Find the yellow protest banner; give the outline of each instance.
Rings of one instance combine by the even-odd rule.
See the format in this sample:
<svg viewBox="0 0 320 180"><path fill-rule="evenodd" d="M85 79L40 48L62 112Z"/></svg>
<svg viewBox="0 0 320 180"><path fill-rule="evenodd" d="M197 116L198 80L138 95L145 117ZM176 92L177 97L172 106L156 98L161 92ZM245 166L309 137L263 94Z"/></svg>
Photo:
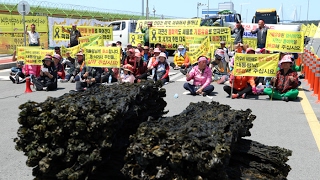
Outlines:
<svg viewBox="0 0 320 180"><path fill-rule="evenodd" d="M21 47L17 47L16 50L16 57L18 61L24 61L25 59L25 53L27 49L30 49L39 50L42 48L38 46L32 46L28 47L30 46L25 47L23 46L19 46Z"/></svg>
<svg viewBox="0 0 320 180"><path fill-rule="evenodd" d="M188 48L190 44L201 44L206 37L207 39L207 36L198 36L190 35L186 35L185 38L185 42L186 40L185 44Z"/></svg>
<svg viewBox="0 0 320 180"><path fill-rule="evenodd" d="M24 31L24 29L22 17L21 15L11 15L1 14L0 19L0 33L23 33ZM26 25L28 25L30 31L30 28L31 24L35 24L37 33L38 32L48 32L48 20L46 16L25 16Z"/></svg>
<svg viewBox="0 0 320 180"><path fill-rule="evenodd" d="M175 49L177 48L176 44L185 44L185 37L183 37L187 35L200 36L208 36L210 43L220 43L220 41L229 41L231 38L230 28L226 27L197 27L191 28L184 27L182 28L151 28L149 34L149 39L151 43L160 43L164 42L169 44L168 49Z"/></svg>
<svg viewBox="0 0 320 180"><path fill-rule="evenodd" d="M267 33L266 48L267 50L274 51L284 52L299 53L303 53L304 51L304 41L303 32L299 31L299 32L290 31L286 31L274 30L269 29Z"/></svg>
<svg viewBox="0 0 320 180"><path fill-rule="evenodd" d="M144 28L148 28L147 27L148 22L152 22L152 27L200 27L201 19L199 18L195 18L197 19L170 19L152 20L138 20L135 32L137 33L141 32L140 27Z"/></svg>
<svg viewBox="0 0 320 180"><path fill-rule="evenodd" d="M129 36L129 43L133 45L131 46L137 47L138 44L144 44L144 33L130 33Z"/></svg>
<svg viewBox="0 0 320 180"><path fill-rule="evenodd" d="M192 64L196 63L198 58L201 56L207 56L210 48L210 45L208 37L205 37L201 43L202 44L190 44L189 47L189 52L188 52L190 63Z"/></svg>
<svg viewBox="0 0 320 180"><path fill-rule="evenodd" d="M103 46L104 44L102 37L102 35L100 34L96 34L89 36L79 37L80 48L88 46Z"/></svg>
<svg viewBox="0 0 320 180"><path fill-rule="evenodd" d="M103 40L112 41L113 39L113 32L112 27L108 27L90 26L77 26L77 28L80 32L82 37L83 36L89 36L95 34L101 34ZM54 31L53 36L53 40L69 40L70 38L70 34L62 31L62 26L63 25L54 25L53 29ZM66 29L71 29L71 26L63 26Z"/></svg>
<svg viewBox="0 0 320 180"><path fill-rule="evenodd" d="M236 76L251 76L258 77L256 76L265 77L272 77L276 76L279 58L279 54L248 54L236 53L234 63L234 67L233 74Z"/></svg>
<svg viewBox="0 0 320 180"><path fill-rule="evenodd" d="M310 28L309 37L314 37L315 34L317 30L317 26L312 23Z"/></svg>
<svg viewBox="0 0 320 180"><path fill-rule="evenodd" d="M317 29L313 37L314 38L320 38L320 21L317 27Z"/></svg>
<svg viewBox="0 0 320 180"><path fill-rule="evenodd" d="M86 55L86 65L88 66L95 67L120 68L120 54L121 52L120 47L100 47L92 46L88 46L84 48L84 52Z"/></svg>
<svg viewBox="0 0 320 180"><path fill-rule="evenodd" d="M300 32L301 30L305 35L306 31L307 26L303 24L301 26Z"/></svg>
<svg viewBox="0 0 320 180"><path fill-rule="evenodd" d="M78 45L73 47L67 48L65 46L61 46L61 53L62 57L66 57L66 53L69 52L70 52L71 57L72 56L75 56L80 50L80 45Z"/></svg>
<svg viewBox="0 0 320 180"><path fill-rule="evenodd" d="M47 54L53 55L54 51L55 50L50 50L36 49L26 48L24 54L25 52L25 64L34 65L41 65L43 64L42 60L44 59Z"/></svg>
<svg viewBox="0 0 320 180"><path fill-rule="evenodd" d="M23 33L0 33L0 54L12 54L14 50L18 49L17 48L17 47L24 46L24 40ZM40 37L40 46L45 49L48 49L48 33L39 33ZM29 44L28 35L27 38L26 45L29 46Z"/></svg>
<svg viewBox="0 0 320 180"><path fill-rule="evenodd" d="M311 25L309 23L306 28L306 30L304 35L309 37L309 36L311 29Z"/></svg>

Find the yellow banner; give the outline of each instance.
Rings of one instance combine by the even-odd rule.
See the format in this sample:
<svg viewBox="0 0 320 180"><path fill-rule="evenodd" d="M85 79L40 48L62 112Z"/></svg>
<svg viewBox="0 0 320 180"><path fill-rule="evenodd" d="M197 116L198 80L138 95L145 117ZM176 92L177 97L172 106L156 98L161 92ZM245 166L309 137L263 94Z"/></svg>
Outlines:
<svg viewBox="0 0 320 180"><path fill-rule="evenodd" d="M113 39L113 32L112 27L107 27L89 26L77 26L77 28L80 32L82 37L83 36L89 36L95 34L102 34L102 38L103 40L112 41ZM63 25L54 25L53 30L54 28L53 36L53 40L69 40L70 38L70 34L62 31L62 26ZM71 26L63 26L66 29L71 29Z"/></svg>
<svg viewBox="0 0 320 180"><path fill-rule="evenodd" d="M19 47L24 46L24 40L23 33L0 33L0 54L12 54L14 50L18 49L16 48ZM40 46L43 48L48 49L48 33L39 33L40 37ZM29 46L29 42L28 37L27 35L26 45Z"/></svg>
<svg viewBox="0 0 320 180"><path fill-rule="evenodd" d="M306 36L308 36L308 38L311 30L311 25L309 23L306 28L305 35Z"/></svg>
<svg viewBox="0 0 320 180"><path fill-rule="evenodd" d="M79 45L69 48L64 47L66 46L61 46L61 53L62 57L66 57L66 53L69 52L70 52L71 57L72 56L75 56L80 50L80 45Z"/></svg>
<svg viewBox="0 0 320 180"><path fill-rule="evenodd" d="M96 34L94 35L82 37L79 37L80 48L82 48L88 46L104 46L104 40L102 39L102 35L100 34Z"/></svg>
<svg viewBox="0 0 320 180"><path fill-rule="evenodd" d="M130 33L129 36L129 43L133 45L131 46L137 47L138 44L141 43L139 44L144 44L143 39L144 41L144 33L138 33L140 34L136 33Z"/></svg>
<svg viewBox="0 0 320 180"><path fill-rule="evenodd" d="M301 30L299 31L302 31L305 35L306 33L307 26L303 24L301 26Z"/></svg>
<svg viewBox="0 0 320 180"><path fill-rule="evenodd" d="M201 43L202 44L190 44L189 46L189 50L188 54L190 61L191 65L192 64L196 63L198 58L201 56L207 56L210 48L210 45L208 37L205 37Z"/></svg>
<svg viewBox="0 0 320 180"><path fill-rule="evenodd" d="M317 28L317 29L313 37L314 38L320 38L320 21Z"/></svg>
<svg viewBox="0 0 320 180"><path fill-rule="evenodd" d="M95 67L120 68L120 56L121 50L120 52L120 47L101 47L89 46L91 47L86 47L84 48L84 52L86 56L86 65L88 66Z"/></svg>
<svg viewBox="0 0 320 180"><path fill-rule="evenodd" d="M303 53L304 51L304 39L303 32L299 31L300 32L287 31L273 30L269 29L271 30L268 30L266 44L266 49L272 51L286 52L297 53Z"/></svg>
<svg viewBox="0 0 320 180"><path fill-rule="evenodd" d="M38 46L32 46L28 47L30 46L25 47L23 46L19 46L21 47L17 47L16 52L16 57L18 61L25 61L25 55L26 55L25 53L27 49L32 49L30 50L34 49L32 50L38 50L38 51L42 48Z"/></svg>
<svg viewBox="0 0 320 180"><path fill-rule="evenodd" d="M186 43L185 44L188 48L190 44L201 44L206 37L207 39L207 36L198 36L190 35L186 35L185 38Z"/></svg>
<svg viewBox="0 0 320 180"><path fill-rule="evenodd" d="M24 28L23 24L22 17L21 15L11 15L1 14L0 19L0 33L22 33L24 32ZM36 31L39 32L48 32L48 21L46 16L25 16L26 25L28 25L29 26L27 30L30 30L31 23L36 25Z"/></svg>
<svg viewBox="0 0 320 180"><path fill-rule="evenodd" d="M208 36L210 43L220 43L220 41L227 41L231 40L230 28L226 27L199 27L189 28L183 27L185 28L151 28L149 34L149 39L151 43L161 43L161 44L165 43L169 44L167 46L168 49L176 49L178 44L186 44L185 36Z"/></svg>
<svg viewBox="0 0 320 180"><path fill-rule="evenodd" d="M279 58L279 54L248 54L236 53L234 63L234 67L233 74L236 76L251 76L258 77L256 76L265 77L272 77L276 76Z"/></svg>
<svg viewBox="0 0 320 180"><path fill-rule="evenodd" d="M54 51L55 50L50 50L36 49L26 48L24 54L25 52L25 64L34 65L41 65L43 64L42 60L45 58L46 54L48 54L53 55Z"/></svg>
<svg viewBox="0 0 320 180"><path fill-rule="evenodd" d="M147 24L148 22L152 22L152 27L200 27L201 19L199 18L197 19L171 19L153 20L138 20L135 32L137 33L141 32L140 27L142 26L143 29L147 28Z"/></svg>
<svg viewBox="0 0 320 180"><path fill-rule="evenodd" d="M317 30L317 26L312 23L311 27L310 28L309 37L314 37L315 34Z"/></svg>

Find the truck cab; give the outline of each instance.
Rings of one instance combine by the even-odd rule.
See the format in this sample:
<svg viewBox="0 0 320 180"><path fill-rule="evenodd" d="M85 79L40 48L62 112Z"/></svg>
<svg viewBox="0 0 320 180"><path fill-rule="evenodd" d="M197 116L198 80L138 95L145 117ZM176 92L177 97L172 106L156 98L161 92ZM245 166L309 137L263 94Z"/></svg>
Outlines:
<svg viewBox="0 0 320 180"><path fill-rule="evenodd" d="M210 16L204 19L202 19L200 26L218 26L224 27L227 22L227 24L230 23L240 21L241 21L241 15L236 13L234 13L228 10L224 10L226 11L222 11L218 12L218 15Z"/></svg>
<svg viewBox="0 0 320 180"><path fill-rule="evenodd" d="M276 9L258 9L257 11L256 9L255 16L253 16L252 23L258 23L259 20L262 19L264 20L265 24L279 24L280 20L279 15L277 13Z"/></svg>
<svg viewBox="0 0 320 180"><path fill-rule="evenodd" d="M114 21L109 24L108 27L112 27L113 31L113 41L109 41L108 44L114 43L118 41L121 41L122 43L122 47L126 47L129 43L129 33L134 33L137 25L136 21L132 20L120 20L118 21Z"/></svg>

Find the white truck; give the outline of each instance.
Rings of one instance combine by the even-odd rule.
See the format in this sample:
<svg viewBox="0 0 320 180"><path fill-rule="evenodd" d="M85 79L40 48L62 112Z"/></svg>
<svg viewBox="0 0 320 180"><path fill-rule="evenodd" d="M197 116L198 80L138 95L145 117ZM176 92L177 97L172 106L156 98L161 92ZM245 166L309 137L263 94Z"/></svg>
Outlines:
<svg viewBox="0 0 320 180"><path fill-rule="evenodd" d="M120 20L118 21L114 21L109 24L108 27L112 27L113 29L113 41L109 41L108 44L115 43L118 41L121 41L122 43L122 47L125 48L129 43L129 33L134 33L136 29L137 22L133 20Z"/></svg>

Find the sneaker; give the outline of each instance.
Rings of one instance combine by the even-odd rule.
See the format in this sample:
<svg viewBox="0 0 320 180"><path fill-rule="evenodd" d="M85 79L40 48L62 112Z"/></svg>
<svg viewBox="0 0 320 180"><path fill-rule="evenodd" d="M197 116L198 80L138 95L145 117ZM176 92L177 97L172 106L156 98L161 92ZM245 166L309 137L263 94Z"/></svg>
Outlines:
<svg viewBox="0 0 320 180"><path fill-rule="evenodd" d="M232 99L238 98L239 95L237 94L232 94Z"/></svg>
<svg viewBox="0 0 320 180"><path fill-rule="evenodd" d="M18 84L20 83L19 76L18 75L15 76L16 82L15 80L16 84Z"/></svg>
<svg viewBox="0 0 320 180"><path fill-rule="evenodd" d="M75 80L73 79L72 78L71 83L75 83Z"/></svg>
<svg viewBox="0 0 320 180"><path fill-rule="evenodd" d="M47 87L43 87L44 92L45 91L48 91Z"/></svg>
<svg viewBox="0 0 320 180"><path fill-rule="evenodd" d="M22 83L26 82L26 78L22 78L20 81L20 83Z"/></svg>
<svg viewBox="0 0 320 180"><path fill-rule="evenodd" d="M289 101L288 97L284 97L282 98L284 102L285 101L288 102Z"/></svg>
<svg viewBox="0 0 320 180"><path fill-rule="evenodd" d="M306 75L302 74L297 78L302 79L306 78L305 77L305 76Z"/></svg>
<svg viewBox="0 0 320 180"><path fill-rule="evenodd" d="M17 75L13 72L10 72L11 77L12 76L13 76Z"/></svg>
<svg viewBox="0 0 320 180"><path fill-rule="evenodd" d="M67 79L63 79L59 81L62 83L65 83L69 81Z"/></svg>
<svg viewBox="0 0 320 180"><path fill-rule="evenodd" d="M203 97L206 97L207 95L206 91L205 93L204 91L202 94Z"/></svg>
<svg viewBox="0 0 320 180"><path fill-rule="evenodd" d="M188 74L187 73L187 69L180 69L180 72L184 75Z"/></svg>
<svg viewBox="0 0 320 180"><path fill-rule="evenodd" d="M245 92L242 96L243 99L246 99L246 94Z"/></svg>
<svg viewBox="0 0 320 180"><path fill-rule="evenodd" d="M15 80L16 82L15 78L14 78L11 76L9 76L10 80L14 83L16 83Z"/></svg>

